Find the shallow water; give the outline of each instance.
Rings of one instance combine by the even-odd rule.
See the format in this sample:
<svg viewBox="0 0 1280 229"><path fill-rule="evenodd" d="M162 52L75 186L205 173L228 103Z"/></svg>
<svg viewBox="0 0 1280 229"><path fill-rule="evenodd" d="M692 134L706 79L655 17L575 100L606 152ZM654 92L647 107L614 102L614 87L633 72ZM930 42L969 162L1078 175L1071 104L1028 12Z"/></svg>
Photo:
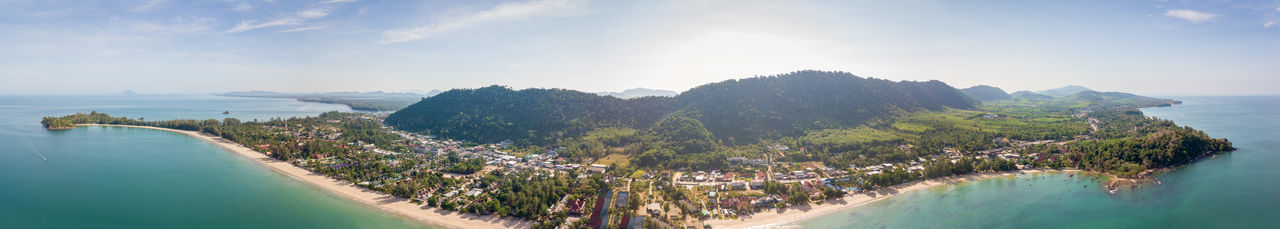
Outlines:
<svg viewBox="0 0 1280 229"><path fill-rule="evenodd" d="M245 120L314 115L328 111L350 111L346 106L298 102L287 99L237 98L183 95L179 96L0 96L0 228L182 228L199 227L224 228L418 228L427 226L412 220L386 213L320 190L225 151L215 145L177 133L148 129L113 127L84 127L61 131L46 131L39 126L40 118L94 110L111 114L153 120L182 118L197 119L233 117Z"/></svg>

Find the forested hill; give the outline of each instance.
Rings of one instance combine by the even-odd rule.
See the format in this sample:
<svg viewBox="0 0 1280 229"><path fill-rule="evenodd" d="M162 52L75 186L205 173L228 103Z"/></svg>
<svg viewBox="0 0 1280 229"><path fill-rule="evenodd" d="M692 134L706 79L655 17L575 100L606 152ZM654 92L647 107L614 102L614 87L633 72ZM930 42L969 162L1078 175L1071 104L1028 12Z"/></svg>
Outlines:
<svg viewBox="0 0 1280 229"><path fill-rule="evenodd" d="M787 74L725 81L695 87L677 96L678 101L720 139L728 144L749 143L763 137L797 136L808 130L852 127L895 110L940 109L947 107L966 109L974 107L976 102L941 81L916 82L908 81L895 82L881 79L865 78L842 72L801 71Z"/></svg>
<svg viewBox="0 0 1280 229"><path fill-rule="evenodd" d="M1003 90L997 87L990 86L986 85L977 85L969 88L961 89L961 91L972 98L976 99L980 101L989 101L1011 99L1013 98Z"/></svg>
<svg viewBox="0 0 1280 229"><path fill-rule="evenodd" d="M696 87L675 97L647 97L632 99L622 99L563 89L527 89L517 91L498 86L473 89L454 89L423 100L389 116L385 122L402 130L422 131L448 138L493 142L509 139L521 143L544 145L569 137L576 137L596 128L607 127L626 127L643 130L652 127L660 118L679 111L681 116L691 117L702 123L715 139L727 144L750 143L764 137L797 136L808 130L853 127L896 110L938 110L947 107L966 109L974 107L976 102L956 89L938 81L916 82L863 78L844 72L801 71L781 75L722 81Z"/></svg>
<svg viewBox="0 0 1280 229"><path fill-rule="evenodd" d="M564 137L575 137L594 128L616 126L648 126L676 107L672 97L645 97L627 100L577 91L560 89L528 89L516 91L500 85L474 89L453 89L425 99L388 116L385 122L401 130L422 131L446 137L484 142L495 142L508 139L525 143L547 144Z"/></svg>

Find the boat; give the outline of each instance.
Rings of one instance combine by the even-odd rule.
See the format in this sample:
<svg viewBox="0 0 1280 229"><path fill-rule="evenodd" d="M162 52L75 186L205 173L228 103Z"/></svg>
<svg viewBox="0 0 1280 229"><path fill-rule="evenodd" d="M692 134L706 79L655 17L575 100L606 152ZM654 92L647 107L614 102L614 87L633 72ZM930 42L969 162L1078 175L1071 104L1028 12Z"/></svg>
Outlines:
<svg viewBox="0 0 1280 229"><path fill-rule="evenodd" d="M222 113L222 114L227 115L229 114L229 110L227 110Z"/></svg>

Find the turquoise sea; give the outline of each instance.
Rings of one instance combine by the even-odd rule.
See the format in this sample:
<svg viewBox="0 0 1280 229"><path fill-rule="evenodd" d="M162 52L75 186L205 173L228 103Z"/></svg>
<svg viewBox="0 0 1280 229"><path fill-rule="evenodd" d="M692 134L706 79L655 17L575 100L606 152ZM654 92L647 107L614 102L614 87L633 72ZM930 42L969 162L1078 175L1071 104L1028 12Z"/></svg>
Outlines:
<svg viewBox="0 0 1280 229"><path fill-rule="evenodd" d="M1024 175L1014 177L996 178L905 193L857 208L801 222L803 228L1276 228L1280 227L1280 111L1280 97L1172 97L1186 102L1179 106L1142 109L1149 116L1172 120L1179 124L1205 131L1212 136L1229 138L1239 150L1195 163L1157 176L1162 184L1110 194L1099 186L1100 178L1065 173Z"/></svg>
<svg viewBox="0 0 1280 229"><path fill-rule="evenodd" d="M342 105L297 102L287 99L234 98L197 95L167 95L163 96L0 96L0 228L422 228L428 225L380 211L320 190L225 151L215 145L180 134L158 130L112 127L85 127L60 131L45 131L38 123L41 117L93 111L149 120L222 118L231 117L246 120L315 115L328 111L350 111Z"/></svg>

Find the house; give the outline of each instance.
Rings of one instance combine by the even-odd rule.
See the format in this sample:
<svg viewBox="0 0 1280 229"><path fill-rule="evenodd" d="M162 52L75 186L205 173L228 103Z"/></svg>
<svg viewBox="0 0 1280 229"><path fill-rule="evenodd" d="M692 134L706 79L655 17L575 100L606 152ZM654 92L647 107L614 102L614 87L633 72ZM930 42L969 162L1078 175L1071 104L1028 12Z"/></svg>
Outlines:
<svg viewBox="0 0 1280 229"><path fill-rule="evenodd" d="M589 172L594 173L604 174L606 172L606 168L591 166L592 167L588 167L585 169Z"/></svg>
<svg viewBox="0 0 1280 229"><path fill-rule="evenodd" d="M735 173L731 172L729 172L717 177L715 180L718 182L728 182L732 181L735 177Z"/></svg>
<svg viewBox="0 0 1280 229"><path fill-rule="evenodd" d="M739 203L740 199L736 198L728 198L724 199L719 202L720 208L723 208L732 209L737 207Z"/></svg>
<svg viewBox="0 0 1280 229"><path fill-rule="evenodd" d="M646 211L650 214L655 216L659 216L663 213L662 212L661 206L657 203L651 203L646 205Z"/></svg>

